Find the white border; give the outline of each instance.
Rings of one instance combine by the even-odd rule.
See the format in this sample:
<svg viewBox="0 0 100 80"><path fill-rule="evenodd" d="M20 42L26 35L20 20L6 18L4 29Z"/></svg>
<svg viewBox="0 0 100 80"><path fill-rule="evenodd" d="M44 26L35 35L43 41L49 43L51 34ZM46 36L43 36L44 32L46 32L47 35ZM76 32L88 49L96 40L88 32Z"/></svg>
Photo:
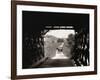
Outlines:
<svg viewBox="0 0 100 80"><path fill-rule="evenodd" d="M40 6L31 6L21 5L17 5L17 75L26 75L35 74L33 75L38 74L46 74L50 73L48 74L53 73L62 73L77 72L81 72L90 71L94 71L94 35L93 37L94 33L94 11L95 10L91 9L92 10L88 9L72 8L68 8L52 7L48 7L44 6L46 7ZM22 12L23 10L30 11L37 11L48 12L52 12L67 13L76 13L89 14L90 16L90 20L89 18L90 22L89 21L90 25L90 33L88 34L92 34L90 36L90 54L91 52L90 57L90 66L82 67L68 67L52 68L44 68L40 69L42 68L36 69L22 69Z"/></svg>

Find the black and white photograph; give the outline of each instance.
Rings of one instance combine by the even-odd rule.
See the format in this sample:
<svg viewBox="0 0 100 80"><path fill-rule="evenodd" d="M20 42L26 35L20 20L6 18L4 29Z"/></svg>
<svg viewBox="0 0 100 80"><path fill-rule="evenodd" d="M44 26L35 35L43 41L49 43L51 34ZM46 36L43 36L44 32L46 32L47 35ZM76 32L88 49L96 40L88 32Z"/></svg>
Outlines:
<svg viewBox="0 0 100 80"><path fill-rule="evenodd" d="M61 13L40 12L29 11L24 11L22 12L23 20L22 24L23 36L23 41L22 50L23 48L22 55L23 63L22 63L23 68L38 68L55 67L59 67L84 66L89 66L89 53L90 55L89 50L89 14L83 14Z"/></svg>
<svg viewBox="0 0 100 80"><path fill-rule="evenodd" d="M50 3L34 2L14 1L16 2L12 2L12 51L12 58L11 56L12 65L11 63L12 69L12 78L17 79L34 78L55 77L64 76L85 75L96 74L97 72L97 24L96 26L97 20L97 7L92 5L78 5L70 4Z"/></svg>

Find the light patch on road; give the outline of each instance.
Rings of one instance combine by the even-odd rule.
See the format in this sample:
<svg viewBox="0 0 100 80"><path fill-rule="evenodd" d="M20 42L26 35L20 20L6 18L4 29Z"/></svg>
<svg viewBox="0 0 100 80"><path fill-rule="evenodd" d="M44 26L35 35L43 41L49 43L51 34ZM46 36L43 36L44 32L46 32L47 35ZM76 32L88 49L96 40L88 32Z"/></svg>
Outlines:
<svg viewBox="0 0 100 80"><path fill-rule="evenodd" d="M63 54L63 52L58 52L58 50L56 50L56 55L50 59L70 59L68 57Z"/></svg>

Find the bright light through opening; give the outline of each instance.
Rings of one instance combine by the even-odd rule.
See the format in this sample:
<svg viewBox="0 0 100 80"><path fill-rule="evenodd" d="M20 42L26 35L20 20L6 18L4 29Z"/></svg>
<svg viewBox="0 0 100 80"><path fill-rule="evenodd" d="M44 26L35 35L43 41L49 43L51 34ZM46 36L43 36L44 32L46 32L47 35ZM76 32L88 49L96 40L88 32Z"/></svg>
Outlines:
<svg viewBox="0 0 100 80"><path fill-rule="evenodd" d="M45 55L46 57L50 57L52 59L68 59L70 56L70 54L71 56L70 51L72 49L68 48L66 50L66 54L64 50L65 50L64 46L65 46L66 43L68 45L67 39L68 39L70 34L75 35L75 31L71 29L72 30L67 30L69 29L65 30L60 29L58 30L52 30L48 31L45 35L44 42L44 47Z"/></svg>

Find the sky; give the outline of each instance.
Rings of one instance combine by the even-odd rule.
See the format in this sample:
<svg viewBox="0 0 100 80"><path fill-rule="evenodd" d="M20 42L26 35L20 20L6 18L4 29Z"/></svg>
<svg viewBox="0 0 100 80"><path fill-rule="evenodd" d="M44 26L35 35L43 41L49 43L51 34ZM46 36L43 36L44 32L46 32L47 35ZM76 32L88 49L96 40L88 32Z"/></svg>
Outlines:
<svg viewBox="0 0 100 80"><path fill-rule="evenodd" d="M47 32L46 35L50 35L54 36L58 38L68 38L68 35L71 34L75 34L74 30L51 30Z"/></svg>

